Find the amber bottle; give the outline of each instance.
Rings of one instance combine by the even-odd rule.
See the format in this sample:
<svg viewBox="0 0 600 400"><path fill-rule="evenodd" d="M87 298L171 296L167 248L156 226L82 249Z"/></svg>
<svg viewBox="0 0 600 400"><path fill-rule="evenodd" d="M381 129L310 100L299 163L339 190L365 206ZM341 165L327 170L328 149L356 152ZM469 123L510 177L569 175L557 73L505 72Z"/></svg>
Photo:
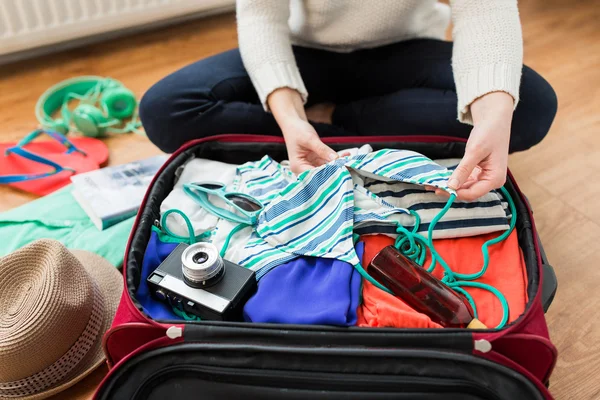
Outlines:
<svg viewBox="0 0 600 400"><path fill-rule="evenodd" d="M370 275L413 309L430 317L432 321L449 328L487 329L487 327L478 320L474 318L472 309L465 297L459 294L443 283L423 268L402 254L393 246L387 246L372 259L368 269Z"/></svg>

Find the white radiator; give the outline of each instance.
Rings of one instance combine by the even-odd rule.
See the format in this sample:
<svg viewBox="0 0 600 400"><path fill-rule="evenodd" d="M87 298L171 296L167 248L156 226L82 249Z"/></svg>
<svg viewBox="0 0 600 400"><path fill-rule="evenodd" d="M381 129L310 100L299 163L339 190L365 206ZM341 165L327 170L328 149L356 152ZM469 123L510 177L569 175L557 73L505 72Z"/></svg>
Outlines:
<svg viewBox="0 0 600 400"><path fill-rule="evenodd" d="M8 54L96 35L158 22L188 15L228 8L234 4L234 0L0 0L0 55Z"/></svg>

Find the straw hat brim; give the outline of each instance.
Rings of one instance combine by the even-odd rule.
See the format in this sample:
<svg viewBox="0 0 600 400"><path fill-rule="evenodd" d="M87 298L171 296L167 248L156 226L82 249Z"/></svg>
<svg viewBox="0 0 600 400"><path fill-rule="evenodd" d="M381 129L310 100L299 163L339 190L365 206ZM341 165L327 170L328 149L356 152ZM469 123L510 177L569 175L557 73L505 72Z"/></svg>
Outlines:
<svg viewBox="0 0 600 400"><path fill-rule="evenodd" d="M97 338L94 346L85 357L69 375L59 384L37 394L20 398L23 400L37 400L47 398L61 392L82 380L105 362L105 357L102 347L102 337L106 331L110 328L118 306L123 290L123 278L119 271L104 258L96 254L87 251L79 250L71 250L71 252L81 263L98 286L104 299L104 313L103 324Z"/></svg>

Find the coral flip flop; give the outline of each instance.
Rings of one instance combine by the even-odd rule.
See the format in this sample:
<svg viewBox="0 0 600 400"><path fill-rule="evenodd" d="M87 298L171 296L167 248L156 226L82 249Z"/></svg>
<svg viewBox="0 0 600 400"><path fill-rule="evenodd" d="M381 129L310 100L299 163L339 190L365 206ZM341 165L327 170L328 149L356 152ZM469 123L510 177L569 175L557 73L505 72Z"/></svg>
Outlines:
<svg viewBox="0 0 600 400"><path fill-rule="evenodd" d="M70 176L79 173L95 170L108 160L108 149L102 141L92 138L75 138L70 140L58 132L45 130L36 130L17 143L0 143L0 184L5 184L39 195L45 195L63 187L70 183ZM48 134L53 140L31 142L42 134Z"/></svg>

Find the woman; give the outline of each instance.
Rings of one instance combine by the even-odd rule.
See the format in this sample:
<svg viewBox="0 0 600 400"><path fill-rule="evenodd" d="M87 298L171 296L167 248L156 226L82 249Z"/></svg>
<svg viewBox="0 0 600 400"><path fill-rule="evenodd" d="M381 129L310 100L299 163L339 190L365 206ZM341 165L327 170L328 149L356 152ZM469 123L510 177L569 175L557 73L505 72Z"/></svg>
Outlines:
<svg viewBox="0 0 600 400"><path fill-rule="evenodd" d="M450 0L450 7L431 0L237 0L239 48L199 61L172 74L153 86L141 101L140 114L148 136L162 151L171 152L189 140L222 133L283 134L293 172L298 173L338 157L319 137L353 135L445 135L468 138L465 156L449 182L449 186L458 190L459 199L472 200L505 183L508 153L525 150L540 142L547 133L556 114L557 102L553 89L541 76L522 64L522 36L516 0L475 1L471 0ZM451 15L454 43L442 41Z"/></svg>

